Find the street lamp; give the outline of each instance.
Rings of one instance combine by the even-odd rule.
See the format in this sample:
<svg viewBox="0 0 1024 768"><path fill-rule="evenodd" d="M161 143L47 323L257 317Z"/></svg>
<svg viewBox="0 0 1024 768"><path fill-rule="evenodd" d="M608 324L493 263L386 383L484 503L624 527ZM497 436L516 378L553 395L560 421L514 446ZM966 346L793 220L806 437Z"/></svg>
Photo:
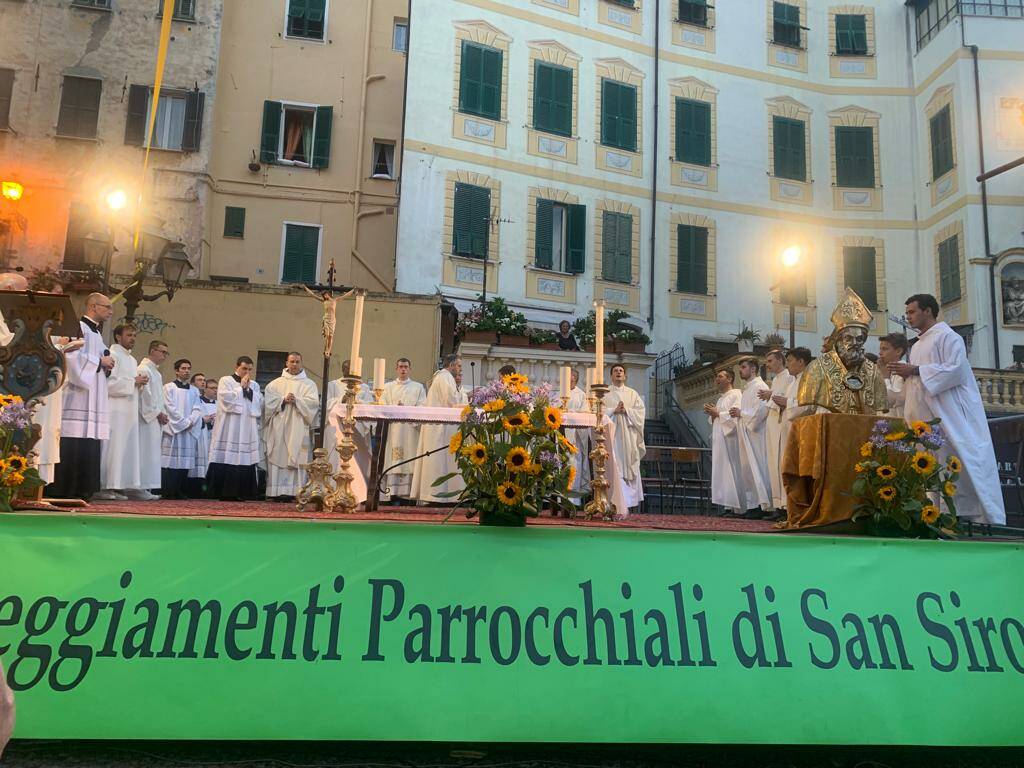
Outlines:
<svg viewBox="0 0 1024 768"><path fill-rule="evenodd" d="M0 184L0 192L3 198L11 202L17 202L22 198L24 190L23 185L15 181L2 181Z"/></svg>
<svg viewBox="0 0 1024 768"><path fill-rule="evenodd" d="M144 232L140 249L131 284L123 291L126 307L125 313L126 321L133 322L138 305L144 301L154 301L166 295L171 302L176 291L192 266L184 250L183 244L175 242L151 232ZM166 288L154 295L145 295L143 288L143 282L150 269L155 264Z"/></svg>
<svg viewBox="0 0 1024 768"><path fill-rule="evenodd" d="M114 189L107 192L104 197L104 201L109 209L114 212L122 210L126 207L128 200L127 193L122 189Z"/></svg>
<svg viewBox="0 0 1024 768"><path fill-rule="evenodd" d="M795 348L795 303L796 297L795 284L799 266L802 258L802 249L797 245L791 245L783 250L781 257L782 265L788 272L783 281L783 294L785 298L788 292L789 317L789 328L790 332L789 349ZM789 289L787 293L786 285Z"/></svg>
<svg viewBox="0 0 1024 768"><path fill-rule="evenodd" d="M104 294L109 293L109 283L112 255L117 250L113 243L111 234L103 232L90 232L81 239L84 263L94 271L103 273L102 290Z"/></svg>

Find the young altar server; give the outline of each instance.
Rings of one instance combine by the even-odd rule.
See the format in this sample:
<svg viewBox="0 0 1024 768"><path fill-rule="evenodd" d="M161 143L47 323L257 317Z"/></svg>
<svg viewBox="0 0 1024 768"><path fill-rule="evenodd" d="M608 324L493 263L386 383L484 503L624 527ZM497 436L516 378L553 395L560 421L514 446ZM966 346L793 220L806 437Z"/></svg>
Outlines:
<svg viewBox="0 0 1024 768"><path fill-rule="evenodd" d="M184 490L189 470L195 466L197 447L197 438L200 427L199 392L190 384L191 362L187 359L179 359L174 362L175 378L163 387L168 420L163 426L162 447L162 495L164 499L187 499Z"/></svg>
<svg viewBox="0 0 1024 768"><path fill-rule="evenodd" d="M565 433L567 438L577 450L572 458L576 471L571 491L584 495L590 494L590 466L589 455L591 447L591 428L579 429L567 428ZM571 388L566 408L567 412L588 413L591 409L587 394L579 385L579 371L574 368L571 372Z"/></svg>
<svg viewBox="0 0 1024 768"><path fill-rule="evenodd" d="M420 458L416 463L412 481L412 494L420 503L452 503L453 499L449 497L440 497L436 494L462 490L465 486L460 473L438 486L432 486L436 479L458 470L455 456L448 451L449 441L458 429L459 424L422 424L416 454L421 455L430 451L435 451L431 455ZM463 403L463 396L456 383L456 377L461 375L462 361L455 355L450 355L444 359L444 367L435 373L430 383L425 405L429 407L457 407Z"/></svg>
<svg viewBox="0 0 1024 768"><path fill-rule="evenodd" d="M1006 515L990 431L977 383L968 359L963 339L946 323L937 320L939 308L935 297L928 294L915 294L906 300L906 318L919 335L911 350L909 363L893 363L888 366L889 372L903 377L905 390L904 417L909 422L941 419L941 428L946 437L946 444L939 452L940 460L950 462L955 458L962 467L955 496L957 516L980 522L1005 524Z"/></svg>
<svg viewBox="0 0 1024 768"><path fill-rule="evenodd" d="M640 469L640 463L647 451L644 439L645 405L638 392L626 385L626 368L620 364L614 364L610 370L611 385L604 399L604 412L608 414L614 424L614 440L612 446L616 465L621 475L624 499L628 508L637 507L644 499ZM628 514L628 510L616 510L620 516Z"/></svg>
<svg viewBox="0 0 1024 768"><path fill-rule="evenodd" d="M139 371L148 377L148 381L139 391L139 435L140 457L140 485L146 491L162 488L162 439L163 427L168 421L165 403L164 387L159 367L167 358L169 351L166 343L159 340L152 340L149 346L148 354L139 365Z"/></svg>
<svg viewBox="0 0 1024 768"><path fill-rule="evenodd" d="M888 372L888 365L902 361L908 347L906 335L899 333L892 333L880 338L879 343L879 358L882 372L885 376L885 381L887 401L889 408L886 415L897 418L902 418L904 414L905 395L903 378L897 374Z"/></svg>
<svg viewBox="0 0 1024 768"><path fill-rule="evenodd" d="M788 404L786 394L792 378L786 369L784 356L781 350L775 349L766 354L766 366L773 375L770 389L762 389L758 394L759 398L766 402L767 412L765 429L767 452L767 464L769 475L772 506L777 510L784 509L786 502L781 473L781 464L784 445L782 441L785 430L784 412Z"/></svg>
<svg viewBox="0 0 1024 768"><path fill-rule="evenodd" d="M205 385L201 394L198 408L200 416L200 424L197 435L197 442L196 461L192 469L188 472L187 490L190 497L197 498L205 496L206 477L209 463L210 443L217 405L217 378L205 379Z"/></svg>
<svg viewBox="0 0 1024 768"><path fill-rule="evenodd" d="M121 324L114 328L113 335L115 342L109 350L114 360L114 367L107 383L110 433L102 448L101 491L92 497L99 500L124 500L130 496L145 498L140 492L139 405L139 391L148 381L148 376L138 371L138 364L131 354L136 340L137 330L133 325Z"/></svg>
<svg viewBox="0 0 1024 768"><path fill-rule="evenodd" d="M714 382L720 397L715 404L706 404L703 409L712 427L712 461L711 500L713 504L724 507L726 514L735 515L744 511L745 498L740 470L741 465L738 432L738 421L730 414L740 406L742 392L734 386L735 374L730 368L717 371Z"/></svg>
<svg viewBox="0 0 1024 768"><path fill-rule="evenodd" d="M208 492L212 497L227 501L250 500L257 497L257 465L260 459L259 421L263 405L263 397L258 383L252 379L253 361L248 355L237 358L234 374L222 377L218 383L217 408L211 439L207 477Z"/></svg>
<svg viewBox="0 0 1024 768"><path fill-rule="evenodd" d="M766 404L757 394L767 386L758 373L757 361L748 357L739 364L739 372L743 385L740 406L731 408L730 415L738 421L738 433L740 449L740 466L742 487L745 497L742 516L751 519L760 519L772 506L771 488L768 470L768 460L765 424L768 412Z"/></svg>
<svg viewBox="0 0 1024 768"><path fill-rule="evenodd" d="M426 402L427 394L423 384L410 379L411 365L409 358L398 358L396 365L396 378L385 385L381 400L384 404L394 406L423 406ZM385 465L381 470L415 457L419 440L420 428L419 424L392 422L389 428L389 434L385 454ZM388 474L384 486L389 489L391 497L406 499L412 498L412 479L416 462L411 462L398 467L395 471Z"/></svg>
<svg viewBox="0 0 1024 768"><path fill-rule="evenodd" d="M101 488L101 443L109 438L109 411L107 387L107 376L114 366L114 361L106 347L100 334L102 323L110 318L112 311L111 302L104 294L94 293L87 298L85 315L81 319L81 330L84 342L82 346L67 355L67 372L66 385L62 394L62 416L60 446L60 460L55 469L53 483L46 488L46 494L55 498L88 498Z"/></svg>
<svg viewBox="0 0 1024 768"><path fill-rule="evenodd" d="M782 440L783 448L787 444L793 421L800 416L812 414L816 411L816 406L800 406L798 399L799 386L804 372L813 359L810 350L805 347L797 347L788 351L786 357L787 370L790 374L791 380L786 392L786 398L787 402L784 414L784 424L785 428Z"/></svg>
<svg viewBox="0 0 1024 768"><path fill-rule="evenodd" d="M268 474L266 495L268 499L291 502L306 483L307 473L303 467L312 460L310 432L319 412L319 392L304 370L301 355L297 352L290 352L281 376L268 384L264 396L264 433Z"/></svg>

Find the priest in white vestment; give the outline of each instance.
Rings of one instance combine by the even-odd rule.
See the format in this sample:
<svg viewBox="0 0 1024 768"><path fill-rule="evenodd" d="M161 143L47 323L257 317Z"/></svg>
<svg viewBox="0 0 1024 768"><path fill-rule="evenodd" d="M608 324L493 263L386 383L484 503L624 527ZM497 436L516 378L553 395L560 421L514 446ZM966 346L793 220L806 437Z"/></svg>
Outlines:
<svg viewBox="0 0 1024 768"><path fill-rule="evenodd" d="M453 503L453 497L440 497L436 494L463 490L465 485L457 467L456 458L448 450L449 441L458 429L459 424L422 424L416 454L421 455L433 450L431 455L420 458L416 465L412 480L412 495L419 502L424 504ZM445 360L445 366L434 374L429 386L425 405L429 407L457 407L463 403L463 395L456 382L456 376L461 375L462 364L461 359L454 355L449 355ZM454 477L435 487L435 480L452 472L456 473Z"/></svg>
<svg viewBox="0 0 1024 768"><path fill-rule="evenodd" d="M93 498L99 500L123 500L128 498L127 491L140 491L139 410L139 391L148 381L146 375L138 371L138 363L130 354L136 342L137 330L133 325L123 324L115 327L113 333L115 343L109 348L114 361L114 367L107 382L110 434L102 449L101 492L94 494Z"/></svg>
<svg viewBox="0 0 1024 768"><path fill-rule="evenodd" d="M263 397L258 383L252 379L253 361L249 356L239 356L234 374L222 377L218 382L217 407L211 439L207 477L208 491L211 497L226 501L245 501L257 498L257 466L260 459L260 444L259 423L263 405Z"/></svg>
<svg viewBox="0 0 1024 768"><path fill-rule="evenodd" d="M783 509L786 504L785 490L782 483L781 466L783 454L783 438L785 430L784 414L787 404L786 392L792 379L786 369L783 352L779 350L771 350L766 356L766 367L773 376L770 388L761 390L757 395L766 403L767 411L765 427L767 458L772 505L775 510Z"/></svg>
<svg viewBox="0 0 1024 768"><path fill-rule="evenodd" d="M107 389L107 376L115 364L100 334L102 323L110 318L112 311L111 300L102 294L94 293L87 298L85 315L81 319L82 345L67 355L67 377L62 393L62 409L59 463L55 467L53 483L45 489L46 495L55 498L88 498L101 488L101 443L109 438L109 412Z"/></svg>
<svg viewBox="0 0 1024 768"><path fill-rule="evenodd" d="M716 372L715 383L719 396L715 404L706 404L703 409L712 428L712 457L711 502L725 509L727 514L735 515L745 511L746 495L743 488L738 430L738 420L730 414L740 407L742 392L734 386L735 374L732 369L723 369Z"/></svg>
<svg viewBox="0 0 1024 768"><path fill-rule="evenodd" d="M385 385L381 400L384 404L392 406L413 407L426 405L427 394L424 385L410 378L411 364L409 358L398 358L396 365L396 378ZM391 422L389 429L388 440L385 448L382 471L387 468L414 458L418 447L420 431L420 425L400 422ZM413 461L399 467L394 471L388 473L383 486L390 491L390 495L382 494L381 499L391 498L412 499L412 479L417 462Z"/></svg>
<svg viewBox="0 0 1024 768"><path fill-rule="evenodd" d="M637 391L626 385L626 368L620 364L614 364L610 370L611 384L603 402L604 411L614 423L614 435L612 446L616 466L621 475L624 500L628 508L637 507L644 499L641 476L640 463L647 451L644 438L645 404ZM618 516L629 515L629 509L616 511Z"/></svg>
<svg viewBox="0 0 1024 768"><path fill-rule="evenodd" d="M164 499L186 499L185 487L189 470L193 468L196 460L198 433L200 429L199 393L190 383L191 361L183 358L174 362L175 378L165 385L163 389L167 416L163 429L161 448L161 475L162 495Z"/></svg>
<svg viewBox="0 0 1024 768"><path fill-rule="evenodd" d="M159 340L152 340L147 355L139 365L139 370L149 378L139 393L140 485L153 499L158 498L148 491L161 488L162 480L162 443L163 427L168 421L165 403L164 385L159 367L166 359L169 353L167 344Z"/></svg>
<svg viewBox="0 0 1024 768"><path fill-rule="evenodd" d="M301 355L297 352L290 352L281 376L268 384L264 392L264 432L268 473L266 495L269 500L292 501L306 483L307 473L303 466L312 461L310 433L319 413L319 393L315 384L307 375L304 369Z"/></svg>
<svg viewBox="0 0 1024 768"><path fill-rule="evenodd" d="M904 381L901 376L889 372L888 365L902 361L908 347L906 335L900 333L893 333L879 338L879 366L885 378L888 408L886 415L895 418L903 418L904 413L905 395Z"/></svg>
<svg viewBox="0 0 1024 768"><path fill-rule="evenodd" d="M751 519L758 519L764 516L764 511L770 510L772 505L771 488L767 463L766 421L768 412L766 403L759 398L758 393L767 387L758 373L758 363L752 358L747 358L739 363L739 371L742 382L741 406L731 408L730 413L738 421L742 490L745 495L742 516Z"/></svg>
<svg viewBox="0 0 1024 768"><path fill-rule="evenodd" d="M568 440L576 449L576 453L571 455L576 472L571 491L582 496L589 495L590 489L591 473L589 455L591 448L591 428L587 427L582 429L566 428L565 433ZM586 392L578 386L579 378L578 370L574 368L571 372L571 387L565 411L580 413L589 413L592 409Z"/></svg>
<svg viewBox="0 0 1024 768"><path fill-rule="evenodd" d="M211 378L205 381L198 408L200 416L200 424L197 436L197 446L196 461L192 469L188 473L188 493L191 498L205 497L206 476L208 471L210 443L217 406L217 379Z"/></svg>
<svg viewBox="0 0 1024 768"><path fill-rule="evenodd" d="M954 499L958 516L978 522L1005 524L1006 518L1001 486L990 431L977 383L968 359L963 339L946 323L936 320L939 310L936 298L927 294L916 294L906 302L906 318L919 335L910 352L909 363L889 364L889 372L903 376L906 396L904 416L908 422L941 419L940 425L947 442L938 453L940 460L945 461L954 456L962 463L962 469Z"/></svg>

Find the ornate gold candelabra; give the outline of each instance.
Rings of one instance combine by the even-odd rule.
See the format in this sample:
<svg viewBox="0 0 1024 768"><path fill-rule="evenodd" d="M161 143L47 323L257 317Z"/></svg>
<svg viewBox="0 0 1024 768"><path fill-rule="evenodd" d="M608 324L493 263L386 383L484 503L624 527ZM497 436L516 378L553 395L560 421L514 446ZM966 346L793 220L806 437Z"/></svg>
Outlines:
<svg viewBox="0 0 1024 768"><path fill-rule="evenodd" d="M584 508L584 515L588 520L596 518L607 520L614 519L615 509L608 498L607 491L609 484L605 475L605 467L608 455L605 445L605 426L603 422L603 399L609 390L609 385L603 384L593 384L591 388L593 407L593 411L595 416L594 439L595 444L590 453L593 467L593 478L591 482L593 498Z"/></svg>
<svg viewBox="0 0 1024 768"><path fill-rule="evenodd" d="M327 508L327 500L335 491L335 485L332 477L333 467L328 459L328 448L318 448L313 451L313 459L311 463L303 465L308 474L307 482L300 491L296 498L296 507L298 511L302 512L307 504L317 504L322 511L330 512L332 509Z"/></svg>
<svg viewBox="0 0 1024 768"><path fill-rule="evenodd" d="M325 509L332 509L339 507L341 512L348 514L355 511L357 501L352 490L352 483L354 476L351 470L351 461L356 451L353 436L356 424L354 413L356 396L362 380L360 376L349 375L342 378L348 390L343 398L345 409L345 415L341 420L337 447L340 459L339 471L333 477L337 488L324 500Z"/></svg>

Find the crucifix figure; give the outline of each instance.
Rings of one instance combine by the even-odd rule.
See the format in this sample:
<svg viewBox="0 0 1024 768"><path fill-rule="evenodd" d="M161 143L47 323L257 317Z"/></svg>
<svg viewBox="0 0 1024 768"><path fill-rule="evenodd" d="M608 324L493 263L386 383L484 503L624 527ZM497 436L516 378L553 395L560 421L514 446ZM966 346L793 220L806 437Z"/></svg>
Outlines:
<svg viewBox="0 0 1024 768"><path fill-rule="evenodd" d="M343 300L354 292L354 288L339 296L333 294L334 289L333 282L335 271L333 259L329 265L327 289L320 292L315 292L305 285L302 286L306 293L317 300L322 302L323 306L322 333L325 341L324 352L324 357L330 359L332 352L334 335L336 328L336 304L338 300Z"/></svg>

